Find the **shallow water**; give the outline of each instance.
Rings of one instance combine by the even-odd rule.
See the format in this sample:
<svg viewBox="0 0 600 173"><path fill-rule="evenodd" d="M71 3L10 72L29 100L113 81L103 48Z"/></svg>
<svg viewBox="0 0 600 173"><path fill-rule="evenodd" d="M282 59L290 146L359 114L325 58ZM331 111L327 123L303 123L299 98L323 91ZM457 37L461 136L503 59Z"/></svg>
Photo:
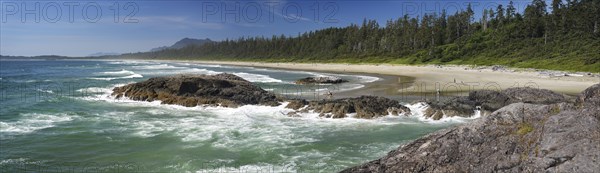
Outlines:
<svg viewBox="0 0 600 173"><path fill-rule="evenodd" d="M117 100L109 96L113 87L144 80L151 77L185 73L204 74L233 73L268 90L289 96L317 96L328 90L353 90L380 79L370 76L292 71L229 66L139 61L0 61L0 172L26 171L41 172L80 172L84 171L111 172L278 172L333 172L380 157L400 145L437 130L465 122L471 119L445 119L441 121L431 121L420 116L421 104L409 105L415 114L407 117L389 116L373 120L320 118L314 113L305 114L299 118L292 118L282 115L292 110L284 109L285 104L279 107L245 106L238 108L195 107L191 108L169 105L162 105L158 102L140 102L128 100ZM350 80L348 84L305 87L293 84L294 80L310 76L335 76Z"/></svg>

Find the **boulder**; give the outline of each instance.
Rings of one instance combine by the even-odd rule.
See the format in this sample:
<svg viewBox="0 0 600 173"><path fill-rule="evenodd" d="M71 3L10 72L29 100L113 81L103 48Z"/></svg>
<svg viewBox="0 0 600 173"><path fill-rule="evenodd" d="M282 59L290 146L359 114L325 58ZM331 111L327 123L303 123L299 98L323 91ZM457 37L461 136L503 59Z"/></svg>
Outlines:
<svg viewBox="0 0 600 173"><path fill-rule="evenodd" d="M296 110L300 109L304 107L308 104L308 101L307 101L303 99L295 99L293 100L288 100L289 103L288 104L285 108L293 109Z"/></svg>
<svg viewBox="0 0 600 173"><path fill-rule="evenodd" d="M482 90L478 91L473 91L469 93L469 96L463 97L456 97L440 101L430 101L426 102L428 106L424 113L424 116L437 120L443 117L452 117L456 116L467 117L473 116L476 110L480 110L483 115L488 115L492 112L510 104L519 102L537 104L549 104L565 102L570 102L570 97L545 89L539 89L524 87L519 88L510 88L503 91Z"/></svg>
<svg viewBox="0 0 600 173"><path fill-rule="evenodd" d="M374 96L363 96L355 98L348 98L332 100L306 101L293 101L286 107L298 110L292 115L296 115L296 112L307 112L312 111L320 114L321 117L334 118L344 118L348 116L348 114L356 113L355 118L371 119L391 114L394 115L406 115L410 114L410 109L400 104L398 101L382 97Z"/></svg>
<svg viewBox="0 0 600 173"><path fill-rule="evenodd" d="M349 81L340 78L334 77L307 77L295 81L296 84L304 85L307 84L336 84L348 82Z"/></svg>
<svg viewBox="0 0 600 173"><path fill-rule="evenodd" d="M562 94L557 93L546 89L539 89L527 87L521 87L517 88L509 88L501 92L510 98L510 103L517 103L519 102L537 104L551 104L555 103L568 102L570 101L568 97Z"/></svg>
<svg viewBox="0 0 600 173"><path fill-rule="evenodd" d="M594 116L600 121L600 84L596 84L592 86L583 91L578 97L575 104L577 107L582 109L582 112L588 112Z"/></svg>
<svg viewBox="0 0 600 173"><path fill-rule="evenodd" d="M427 107L424 112L424 116L436 120L438 120L444 117L452 117L457 116L464 117L468 117L472 116L475 112L476 106L477 105L474 101L466 99L463 97L456 97L448 100L438 101L432 101L426 102L428 106Z"/></svg>
<svg viewBox="0 0 600 173"><path fill-rule="evenodd" d="M600 84L596 84L588 88L581 93L577 99L576 104L581 107L592 108L597 108L600 104Z"/></svg>
<svg viewBox="0 0 600 173"><path fill-rule="evenodd" d="M114 88L112 95L117 98L126 97L133 100L144 101L151 101L160 100L164 104L175 104L189 107L193 107L199 105L206 105L230 107L236 107L249 104L254 105L261 105L274 106L279 105L279 99L272 93L266 91L248 81L240 77L230 74L223 73L215 75L181 75L151 78L145 81Z"/></svg>
<svg viewBox="0 0 600 173"><path fill-rule="evenodd" d="M600 129L599 106L596 101L600 98L600 85L594 85L583 92L575 105L568 101L550 104L542 104L560 100L556 95L545 98L522 98L522 100L529 100L540 104L520 103L514 103L497 110L490 115L458 126L438 131L404 145L390 152L385 156L379 159L341 171L342 172L600 172Z"/></svg>

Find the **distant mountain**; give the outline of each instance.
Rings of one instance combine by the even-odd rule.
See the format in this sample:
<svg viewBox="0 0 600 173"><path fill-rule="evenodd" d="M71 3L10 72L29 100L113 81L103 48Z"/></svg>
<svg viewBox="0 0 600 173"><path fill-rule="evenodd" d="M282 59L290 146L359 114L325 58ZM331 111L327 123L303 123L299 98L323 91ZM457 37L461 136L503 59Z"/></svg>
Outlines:
<svg viewBox="0 0 600 173"><path fill-rule="evenodd" d="M189 46L193 45L196 46L201 46L207 43L209 43L213 42L213 41L207 38L205 39L197 39L189 38L185 38L181 40L180 40L171 46L164 46L156 48L151 49L150 51L152 52L159 51L167 49L180 49Z"/></svg>
<svg viewBox="0 0 600 173"><path fill-rule="evenodd" d="M90 54L89 56L93 57L108 56L116 55L120 55L120 53L108 52L97 52L99 53Z"/></svg>
<svg viewBox="0 0 600 173"><path fill-rule="evenodd" d="M150 52L155 52L167 49L171 48L167 46L161 46L163 47L159 47L151 49Z"/></svg>

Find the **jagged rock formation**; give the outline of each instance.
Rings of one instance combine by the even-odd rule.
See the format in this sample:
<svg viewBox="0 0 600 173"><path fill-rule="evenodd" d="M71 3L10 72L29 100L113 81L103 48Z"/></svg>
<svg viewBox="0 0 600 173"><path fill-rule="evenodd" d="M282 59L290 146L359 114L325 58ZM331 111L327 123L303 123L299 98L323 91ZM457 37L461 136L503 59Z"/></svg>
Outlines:
<svg viewBox="0 0 600 173"><path fill-rule="evenodd" d="M336 84L348 82L349 81L340 78L332 77L307 77L295 81L296 84L302 84L300 85L311 84Z"/></svg>
<svg viewBox="0 0 600 173"><path fill-rule="evenodd" d="M424 112L424 116L437 120L441 119L443 117L450 117L459 116L468 117L473 115L476 109L480 109L483 115L489 115L490 113L510 104L519 102L537 104L550 104L555 103L568 102L569 100L568 96L550 91L545 89L523 88L511 88L501 91L493 91L489 90L473 91L469 93L469 96L465 97L455 97L448 100L440 101L427 101L428 107Z"/></svg>
<svg viewBox="0 0 600 173"><path fill-rule="evenodd" d="M382 158L351 168L341 172L600 172L600 101L600 83L584 91L578 98L576 103L567 102L547 104L559 100L557 93L549 98L520 98L534 103L513 103L475 121L455 127L436 132L416 140L390 152ZM509 94L509 99L517 96Z"/></svg>
<svg viewBox="0 0 600 173"><path fill-rule="evenodd" d="M208 105L230 107L236 107L249 104L274 106L279 105L280 100L273 94L264 90L248 81L240 77L230 74L223 73L215 75L181 75L165 77L157 77L149 79L145 81L114 88L112 95L118 98L127 97L133 100L144 101L149 101L160 100L164 104L176 104L191 107L199 105Z"/></svg>
<svg viewBox="0 0 600 173"><path fill-rule="evenodd" d="M205 105L231 107L236 107L244 105L261 105L276 106L280 104L283 100L238 76L224 73L216 75L181 75L165 77L157 77L149 79L145 81L114 88L112 95L117 98L126 97L133 100L144 101L151 101L160 100L164 104L174 104L192 107L199 105ZM343 118L352 113L356 113L355 118L364 118L368 119L383 116L390 114L397 115L410 113L410 109L404 106L400 105L398 101L393 100L382 97L366 96L361 97L332 100L309 101L303 100L288 100L289 103L287 107L298 111L289 114L292 116L298 113L311 111L318 112L324 117Z"/></svg>
<svg viewBox="0 0 600 173"><path fill-rule="evenodd" d="M397 101L382 97L374 96L363 96L355 98L348 98L332 100L307 101L303 100L293 100L285 107L297 110L296 112L292 112L288 115L295 116L301 112L307 112L311 111L319 113L321 117L334 118L344 118L348 116L348 114L355 113L357 114L353 118L359 118L370 119L388 115L390 114L395 115L406 115L410 114L410 109L402 105Z"/></svg>

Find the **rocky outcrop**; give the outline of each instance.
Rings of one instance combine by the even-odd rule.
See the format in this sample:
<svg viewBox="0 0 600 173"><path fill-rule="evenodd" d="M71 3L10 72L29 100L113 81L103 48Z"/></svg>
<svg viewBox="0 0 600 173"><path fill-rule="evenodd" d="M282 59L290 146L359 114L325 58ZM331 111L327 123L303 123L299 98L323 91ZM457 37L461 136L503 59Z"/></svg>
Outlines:
<svg viewBox="0 0 600 173"><path fill-rule="evenodd" d="M273 94L264 90L248 81L240 77L230 74L223 73L215 75L181 75L165 77L157 77L149 79L145 81L114 88L112 95L118 98L127 97L133 100L144 101L149 101L160 100L164 104L176 104L191 107L199 105L206 105L230 107L236 107L249 104L274 106L279 105L279 99Z"/></svg>
<svg viewBox="0 0 600 173"><path fill-rule="evenodd" d="M305 77L307 78L300 79L295 81L296 84L304 85L307 84L336 84L348 82L349 81L340 78L334 77Z"/></svg>
<svg viewBox="0 0 600 173"><path fill-rule="evenodd" d="M537 104L523 103L513 103L494 112L489 116L485 116L469 123L436 132L411 142L392 151L382 158L351 168L341 172L600 172L600 127L600 107L597 103L600 98L600 84L590 87L579 96L577 103L564 102L543 105L549 100L558 101L553 98L522 98ZM511 99L516 96L508 95Z"/></svg>
<svg viewBox="0 0 600 173"><path fill-rule="evenodd" d="M145 81L114 88L112 95L117 98L126 97L133 100L144 101L151 101L160 100L164 104L174 104L192 107L199 105L221 106L228 107L236 107L244 105L257 105L278 106L284 100L237 76L230 74L219 74L217 75L181 75L165 77L157 77L149 79ZM393 100L382 97L368 96L364 96L356 98L349 98L333 100L308 101L300 99L287 100L288 104L286 108L297 110L290 113L289 116L298 116L298 113L303 113L311 111L320 113L320 116L330 118L342 118L346 117L350 114L357 114L352 117L368 119L384 116L390 114L395 115L406 114L410 114L410 109L404 106L400 105L398 101Z"/></svg>
<svg viewBox="0 0 600 173"><path fill-rule="evenodd" d="M303 100L295 100L290 102L287 106L287 108L298 110L289 114L290 116L294 116L298 113L303 113L311 111L319 113L321 117L334 118L344 118L351 114L355 113L354 118L370 119L388 115L390 114L395 115L406 115L410 114L410 109L402 105L397 101L382 97L372 96L363 96L355 98L348 98L332 100L307 101Z"/></svg>
<svg viewBox="0 0 600 173"><path fill-rule="evenodd" d="M583 91L581 95L577 98L576 105L587 109L593 108L597 108L600 104L600 84L597 84L590 87Z"/></svg>
<svg viewBox="0 0 600 173"><path fill-rule="evenodd" d="M286 108L297 110L298 110L305 107L309 102L303 99L295 99L291 100L288 100L288 105L286 105Z"/></svg>
<svg viewBox="0 0 600 173"><path fill-rule="evenodd" d="M447 100L439 101L430 101L426 102L428 106L424 113L424 116L437 120L441 119L443 117L452 117L456 116L469 117L475 114L475 110L480 110L483 115L488 115L492 112L510 104L519 102L537 104L548 104L565 102L569 102L568 96L544 89L526 88L510 88L503 91L493 91L489 90L473 91L469 93L469 96L465 97L455 97Z"/></svg>

